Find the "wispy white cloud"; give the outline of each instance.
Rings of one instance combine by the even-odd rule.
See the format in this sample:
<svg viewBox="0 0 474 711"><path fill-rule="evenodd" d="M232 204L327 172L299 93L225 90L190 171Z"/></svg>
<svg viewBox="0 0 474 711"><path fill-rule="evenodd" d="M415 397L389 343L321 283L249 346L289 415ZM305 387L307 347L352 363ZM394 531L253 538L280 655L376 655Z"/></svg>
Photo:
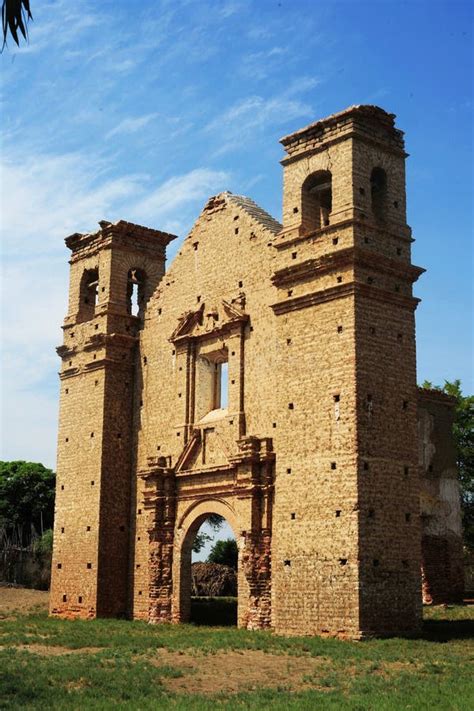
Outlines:
<svg viewBox="0 0 474 711"><path fill-rule="evenodd" d="M105 135L107 139L119 134L130 134L138 132L159 115L156 113L152 113L132 118L126 118L121 121Z"/></svg>
<svg viewBox="0 0 474 711"><path fill-rule="evenodd" d="M206 125L204 129L205 132L215 134L219 139L219 146L214 155L220 155L241 146L243 141L252 136L253 140L270 127L278 127L294 119L314 116L314 110L311 104L297 96L317 86L318 80L304 77L279 94L268 98L257 95L247 97L236 102Z"/></svg>

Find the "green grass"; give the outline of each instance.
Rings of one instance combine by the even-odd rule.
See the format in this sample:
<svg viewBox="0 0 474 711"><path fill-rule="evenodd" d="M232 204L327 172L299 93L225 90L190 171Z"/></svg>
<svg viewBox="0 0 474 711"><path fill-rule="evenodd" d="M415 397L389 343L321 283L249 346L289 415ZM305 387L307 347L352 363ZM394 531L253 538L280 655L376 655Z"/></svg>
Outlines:
<svg viewBox="0 0 474 711"><path fill-rule="evenodd" d="M427 609L423 634L417 639L394 638L353 643L321 638L284 638L265 632L188 625L176 626L170 625L150 626L145 623L114 620L75 621L49 619L44 613L21 616L12 615L0 621L0 709L116 709L121 710L176 709L202 711L218 709L265 709L278 710L349 709L356 711L393 711L403 709L444 709L464 711L474 708L474 648L472 641L474 626L474 608L466 606ZM260 688L242 693L208 696L173 693L164 686L168 677L185 677L192 672L178 660L171 665L156 666L151 662L159 647L183 652L213 655L219 650L262 650L270 654L319 657L322 662L315 672L305 677L307 688L297 692L282 688ZM29 652L17 647L30 644L66 647L70 649L99 648L95 651L53 656ZM215 657L215 675L219 675L219 657Z"/></svg>

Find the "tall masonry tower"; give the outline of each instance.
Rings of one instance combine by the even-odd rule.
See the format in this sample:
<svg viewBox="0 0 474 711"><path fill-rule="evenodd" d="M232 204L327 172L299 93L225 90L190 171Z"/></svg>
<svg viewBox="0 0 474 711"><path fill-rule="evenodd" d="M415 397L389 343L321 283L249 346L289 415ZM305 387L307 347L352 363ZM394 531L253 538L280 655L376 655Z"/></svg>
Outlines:
<svg viewBox="0 0 474 711"><path fill-rule="evenodd" d="M334 634L353 637L415 630L421 622L419 480L417 444L417 401L414 312L418 301L412 296L412 284L423 271L411 264L411 232L406 223L404 134L394 127L394 116L373 106L355 106L281 139L287 155L284 160L283 228L276 241L276 267L273 278L279 297L272 307L277 319L278 383L279 412L287 414L273 433L276 461L272 562L272 597L273 627L288 634Z"/></svg>
<svg viewBox="0 0 474 711"><path fill-rule="evenodd" d="M134 381L136 377L136 343L146 303L165 273L165 247L175 236L122 221L113 224L103 221L98 232L91 234L73 234L65 240L71 252L69 307L64 323L64 344L57 349L62 359L58 452L56 508L50 608L51 613L88 617L126 615L129 557L131 474L133 463Z"/></svg>

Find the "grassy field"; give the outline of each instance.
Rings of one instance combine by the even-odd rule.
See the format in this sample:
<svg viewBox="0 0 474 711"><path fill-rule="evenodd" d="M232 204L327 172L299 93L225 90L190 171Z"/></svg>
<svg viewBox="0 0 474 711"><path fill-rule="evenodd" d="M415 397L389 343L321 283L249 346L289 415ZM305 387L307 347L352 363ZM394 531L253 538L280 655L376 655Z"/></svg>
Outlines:
<svg viewBox="0 0 474 711"><path fill-rule="evenodd" d="M316 638L282 638L269 633L244 631L233 628L194 626L150 626L145 623L114 620L70 621L48 619L45 610L15 611L11 606L0 615L0 708L7 709L182 709L190 710L241 709L351 709L355 710L448 709L467 711L474 708L474 606L427 609L423 634L417 639L390 639L352 643Z"/></svg>

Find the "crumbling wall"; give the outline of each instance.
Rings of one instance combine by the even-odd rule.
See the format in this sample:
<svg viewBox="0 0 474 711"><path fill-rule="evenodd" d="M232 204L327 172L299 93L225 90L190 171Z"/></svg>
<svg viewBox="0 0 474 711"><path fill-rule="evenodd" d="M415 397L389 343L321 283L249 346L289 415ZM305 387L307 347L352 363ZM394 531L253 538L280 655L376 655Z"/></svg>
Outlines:
<svg viewBox="0 0 474 711"><path fill-rule="evenodd" d="M456 453L452 430L455 400L439 391L420 388L418 404L419 454L421 484L420 507L422 526L422 552L423 602L428 603L443 603L457 601L462 599L464 588L462 536L459 482L456 461Z"/></svg>

